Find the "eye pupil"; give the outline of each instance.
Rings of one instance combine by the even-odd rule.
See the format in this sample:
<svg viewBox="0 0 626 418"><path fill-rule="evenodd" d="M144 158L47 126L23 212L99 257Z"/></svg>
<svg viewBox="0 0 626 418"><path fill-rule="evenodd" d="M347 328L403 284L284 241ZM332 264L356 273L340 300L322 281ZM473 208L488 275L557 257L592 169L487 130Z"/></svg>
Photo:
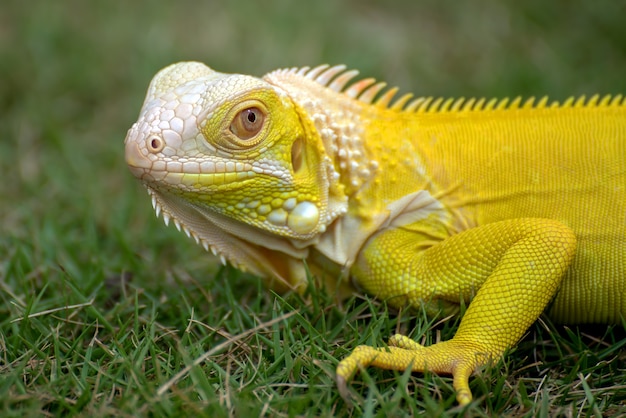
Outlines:
<svg viewBox="0 0 626 418"><path fill-rule="evenodd" d="M248 108L247 113L248 111L247 118L250 123L254 123L256 120L256 115L252 109L249 109Z"/></svg>

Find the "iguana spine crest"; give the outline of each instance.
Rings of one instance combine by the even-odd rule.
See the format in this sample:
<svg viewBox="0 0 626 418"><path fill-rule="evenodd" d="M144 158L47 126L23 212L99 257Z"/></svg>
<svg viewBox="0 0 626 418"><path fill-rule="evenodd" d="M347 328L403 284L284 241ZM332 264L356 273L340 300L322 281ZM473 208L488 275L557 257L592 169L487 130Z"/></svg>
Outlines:
<svg viewBox="0 0 626 418"><path fill-rule="evenodd" d="M626 104L626 98L622 94L612 95L602 95L596 94L588 98L584 95L567 98L564 102L550 101L549 96L543 96L538 100L534 97L525 98L518 96L513 99L505 98L468 98L420 97L410 100L415 94L407 92L392 102L398 91L398 87L392 87L384 91L388 83L378 82L373 78L365 78L349 84L359 73L358 70L348 70L346 65L331 66L325 64L313 68L309 67L296 67L274 71L269 75L297 75L316 82L322 86L364 103L399 111L410 113L465 112L472 111L508 110L523 109L587 107L618 107Z"/></svg>

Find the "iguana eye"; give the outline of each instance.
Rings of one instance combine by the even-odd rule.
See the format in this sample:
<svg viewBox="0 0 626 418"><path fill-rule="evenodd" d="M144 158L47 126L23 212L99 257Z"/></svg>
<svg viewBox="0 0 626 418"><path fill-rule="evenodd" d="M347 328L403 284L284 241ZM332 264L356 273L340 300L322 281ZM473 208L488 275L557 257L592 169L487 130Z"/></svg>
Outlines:
<svg viewBox="0 0 626 418"><path fill-rule="evenodd" d="M230 131L240 139L242 140L246 140L251 138L258 134L262 127L265 119L265 114L257 107L250 107L239 112L235 117L230 126Z"/></svg>

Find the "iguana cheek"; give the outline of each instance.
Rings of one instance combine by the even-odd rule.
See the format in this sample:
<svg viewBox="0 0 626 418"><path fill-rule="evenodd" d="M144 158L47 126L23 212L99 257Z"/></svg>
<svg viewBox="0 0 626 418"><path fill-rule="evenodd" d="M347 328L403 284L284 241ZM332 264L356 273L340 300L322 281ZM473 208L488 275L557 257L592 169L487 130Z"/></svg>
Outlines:
<svg viewBox="0 0 626 418"><path fill-rule="evenodd" d="M308 201L304 201L297 204L293 210L289 214L287 218L287 226L296 233L301 234L308 234L315 230L319 222L320 215L319 210L316 205Z"/></svg>
<svg viewBox="0 0 626 418"><path fill-rule="evenodd" d="M267 221L274 225L279 226L284 226L287 224L287 220L289 215L289 213L282 208L271 211L267 216Z"/></svg>
<svg viewBox="0 0 626 418"><path fill-rule="evenodd" d="M313 203L306 201L294 204L295 199L288 199L282 207L271 210L269 205L262 205L257 209L257 213L265 216L267 221L275 226L282 227L287 227L293 232L300 235L304 235L313 232L317 228L320 217L319 210Z"/></svg>

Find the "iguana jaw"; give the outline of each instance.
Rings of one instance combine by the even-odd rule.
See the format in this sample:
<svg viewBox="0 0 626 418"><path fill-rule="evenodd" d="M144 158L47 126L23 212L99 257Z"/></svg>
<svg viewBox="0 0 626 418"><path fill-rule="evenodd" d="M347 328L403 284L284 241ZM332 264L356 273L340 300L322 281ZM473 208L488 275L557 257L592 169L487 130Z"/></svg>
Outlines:
<svg viewBox="0 0 626 418"><path fill-rule="evenodd" d="M157 216L161 216L167 226L171 221L178 230L183 232L206 250L220 258L222 264L229 262L238 269L252 273L271 282L270 286L278 291L302 290L306 283L306 273L301 261L308 256L308 249L294 245L291 241L265 232L261 230L248 228L246 225L196 206L175 195L161 192L146 185L149 194ZM283 253L279 258L276 252Z"/></svg>

